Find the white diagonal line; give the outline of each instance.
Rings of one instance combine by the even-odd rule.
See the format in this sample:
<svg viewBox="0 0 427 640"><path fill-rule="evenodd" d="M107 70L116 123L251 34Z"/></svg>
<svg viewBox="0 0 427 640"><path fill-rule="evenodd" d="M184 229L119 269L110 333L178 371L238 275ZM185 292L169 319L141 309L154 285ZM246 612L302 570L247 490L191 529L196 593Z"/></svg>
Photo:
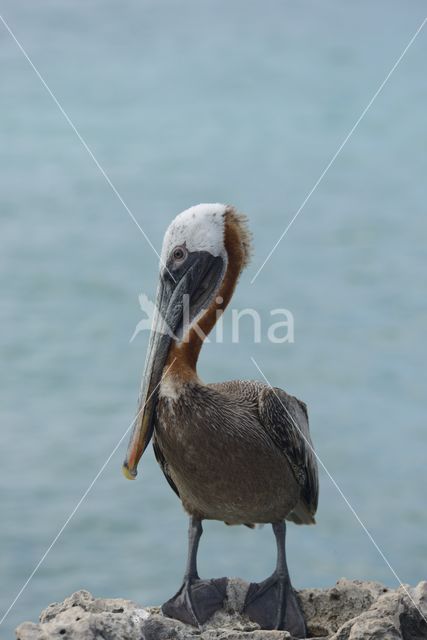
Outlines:
<svg viewBox="0 0 427 640"><path fill-rule="evenodd" d="M78 130L68 114L52 91L43 77L28 55L21 43L17 38L12 30L0 13L0 20L22 53L42 84L79 140L114 193L124 208L147 242L159 259L162 265L169 273L175 282L174 278L167 267L163 262L161 257L148 236L139 223L108 175L95 156L93 152Z"/></svg>
<svg viewBox="0 0 427 640"><path fill-rule="evenodd" d="M251 281L252 285L261 271L276 249L311 197L350 138L392 75L415 40L423 28L427 20L426 16L416 31L374 94L349 132L344 139L307 195L297 211L291 219L286 227L255 274Z"/></svg>
<svg viewBox="0 0 427 640"><path fill-rule="evenodd" d="M286 407L261 369L253 356L251 356L251 360L258 370L274 394L289 417L294 426L302 437L308 447L316 458L348 507L370 540L406 594L414 606L418 611L427 624L427 619L413 599L407 588L404 584L371 534L331 474L319 456L310 442L296 423L293 417Z"/></svg>
<svg viewBox="0 0 427 640"><path fill-rule="evenodd" d="M145 407L146 403L149 401L160 385L165 375L175 362L176 358L174 359L164 372L160 381L156 386L134 418L110 454L97 473L60 529L52 541L15 597L3 615L0 620L0 625L2 624L38 570L80 507L105 469L128 433Z"/></svg>

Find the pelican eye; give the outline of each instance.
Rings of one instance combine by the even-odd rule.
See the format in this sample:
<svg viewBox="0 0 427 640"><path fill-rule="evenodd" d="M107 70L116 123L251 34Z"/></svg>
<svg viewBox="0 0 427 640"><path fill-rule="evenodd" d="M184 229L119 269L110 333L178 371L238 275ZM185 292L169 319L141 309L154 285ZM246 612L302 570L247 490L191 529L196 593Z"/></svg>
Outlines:
<svg viewBox="0 0 427 640"><path fill-rule="evenodd" d="M174 260L179 262L185 259L187 253L184 247L177 246L173 251L172 254Z"/></svg>

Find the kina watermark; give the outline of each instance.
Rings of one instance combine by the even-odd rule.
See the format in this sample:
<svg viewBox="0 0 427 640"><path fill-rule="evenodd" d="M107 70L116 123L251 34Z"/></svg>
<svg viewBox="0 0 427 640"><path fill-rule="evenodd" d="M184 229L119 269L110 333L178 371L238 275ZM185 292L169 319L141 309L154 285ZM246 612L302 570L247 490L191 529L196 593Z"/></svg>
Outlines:
<svg viewBox="0 0 427 640"><path fill-rule="evenodd" d="M130 340L131 344L140 332L153 331L168 335L173 339L185 342L189 339L189 326L206 342L222 343L226 342L239 343L241 335L244 331L244 340L248 341L248 327L252 334L252 343L259 343L267 341L273 344L295 343L295 325L293 313L289 309L283 308L275 308L270 310L267 318L256 309L250 308L237 309L232 307L228 310L225 318L221 308L216 309L215 325L208 337L202 330L197 322L208 310L203 308L192 321L190 317L190 300L188 294L183 295L183 319L179 337L172 330L156 305L146 294L140 293L138 297L139 305L144 316L137 324ZM215 301L220 306L224 300L218 296Z"/></svg>

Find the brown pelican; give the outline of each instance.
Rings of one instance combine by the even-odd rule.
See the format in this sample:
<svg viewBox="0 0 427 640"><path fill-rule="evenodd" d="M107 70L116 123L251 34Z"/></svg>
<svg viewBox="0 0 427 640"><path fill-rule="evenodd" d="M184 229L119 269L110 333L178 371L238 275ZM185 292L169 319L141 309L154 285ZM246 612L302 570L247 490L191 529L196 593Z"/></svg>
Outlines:
<svg viewBox="0 0 427 640"><path fill-rule="evenodd" d="M228 524L244 524L271 523L277 543L277 565L272 575L259 584L251 583L245 600L245 613L264 628L288 629L295 637L305 637L305 623L289 578L285 550L285 519L300 524L313 524L318 500L318 481L316 461L311 444L306 405L284 391L256 381L233 381L206 385L198 376L196 366L202 343L229 302L241 272L248 262L250 251L250 237L245 218L232 207L219 204L201 204L178 214L167 230L163 243L157 301L158 314L152 328L139 401L139 408L123 469L125 476L132 480L136 475L138 463L152 436L155 455L169 484L179 497L190 518L188 560L182 588L162 607L165 614L194 625L203 624L224 600L226 579L200 580L197 570L197 552L204 519L221 520Z"/></svg>

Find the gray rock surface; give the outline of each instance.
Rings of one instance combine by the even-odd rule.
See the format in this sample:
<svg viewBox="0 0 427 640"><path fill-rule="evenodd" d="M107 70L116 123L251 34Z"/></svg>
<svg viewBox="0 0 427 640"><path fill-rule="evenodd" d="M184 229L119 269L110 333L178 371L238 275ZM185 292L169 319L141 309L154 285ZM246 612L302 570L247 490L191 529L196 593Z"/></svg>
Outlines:
<svg viewBox="0 0 427 640"><path fill-rule="evenodd" d="M240 614L248 585L239 579L230 579L224 609L216 614L203 628L197 629L163 616L158 607L144 607L128 600L95 598L87 591L76 592L61 603L50 604L41 614L39 623L25 622L16 629L17 640L192 640L290 640L291 636L286 631L269 631L263 630ZM420 582L416 588L407 587L391 590L376 582L354 581L340 579L332 589L306 589L298 592L308 625L309 637L326 640L427 640L427 582Z"/></svg>

